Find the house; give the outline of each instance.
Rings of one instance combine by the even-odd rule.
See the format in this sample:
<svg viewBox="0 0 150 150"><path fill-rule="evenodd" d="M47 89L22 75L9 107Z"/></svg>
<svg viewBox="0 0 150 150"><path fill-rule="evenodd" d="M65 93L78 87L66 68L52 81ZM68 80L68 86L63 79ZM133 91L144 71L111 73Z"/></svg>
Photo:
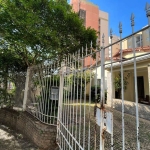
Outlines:
<svg viewBox="0 0 150 150"><path fill-rule="evenodd" d="M149 51L150 53L150 46L146 46L148 47L142 47L136 48L136 66L137 76L138 94L139 102L145 101L146 95L149 95L149 87L148 80L150 77L149 72L148 72L150 69L149 63L150 65L150 56ZM132 49L127 49L123 50L123 58L127 58L127 60L124 60L123 64L124 76L125 78L127 75L129 76L127 80L128 82L127 88L125 91L124 96L125 100L132 101L134 102L135 98L134 91L134 68L133 64L134 60L132 56ZM113 72L112 77L113 75L113 79L112 84L113 82L114 83L115 77L116 76L120 73L120 62L117 62L113 64ZM110 78L111 74L110 70L110 66L106 66L107 74L107 83L109 84L108 89L109 92L111 87L110 84ZM113 92L112 90L113 96L113 98L118 98L117 91L115 91L115 86L114 84L112 86ZM120 53L118 52L119 53L113 56L115 56L120 57ZM108 93L108 99L110 99L110 95Z"/></svg>
<svg viewBox="0 0 150 150"><path fill-rule="evenodd" d="M146 119L150 118L148 117L146 112L150 112L150 100L150 47L149 34L149 30L148 28L138 33L134 36L135 41L135 58L136 62L137 82L137 93L139 106L140 116L146 118ZM136 99L135 97L135 93L134 72L134 58L132 46L133 47L132 42L133 44L133 42L131 37L123 41L122 45L122 56L123 62L122 60L123 68L124 84L126 80L126 87L124 86L124 102L125 112L135 114L135 111L136 112L134 108ZM112 68L113 70L111 74L111 66L110 64L105 66L105 68L107 71L107 106L112 106L113 104L113 107L119 110L122 110L122 99L120 94L121 90L116 89L115 85L116 79L117 76L119 79L119 75L121 70L121 54L119 49L113 56L113 61Z"/></svg>

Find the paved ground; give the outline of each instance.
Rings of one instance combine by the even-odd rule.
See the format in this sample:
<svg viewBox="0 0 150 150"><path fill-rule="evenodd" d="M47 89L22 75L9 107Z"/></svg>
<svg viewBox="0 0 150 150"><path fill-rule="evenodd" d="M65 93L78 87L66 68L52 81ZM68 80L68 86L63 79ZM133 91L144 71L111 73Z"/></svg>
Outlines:
<svg viewBox="0 0 150 150"><path fill-rule="evenodd" d="M40 150L33 144L23 137L23 135L16 132L12 130L5 126L1 125L0 126L0 150ZM125 114L125 137L126 137L125 141L126 149L124 150L136 150L136 120L135 116L130 116L132 115ZM113 109L114 123L114 150L122 150L122 119L121 112L114 110ZM140 129L139 127L140 133L141 150L150 150L150 121L145 120L143 119L139 119L140 125ZM94 125L95 127L94 118L94 110L92 105L91 107L91 146L94 147L94 140L95 132ZM105 150L110 150L111 145L110 144L110 135L108 134L106 134L105 141ZM86 122L87 127L86 125L87 132L88 130L88 112L87 113L87 120L85 120L87 123ZM85 142L88 143L88 132L87 133L87 135L85 131L86 139L85 137ZM78 126L78 122L76 123L76 122L77 121L72 119L70 123L72 123L77 124L77 128ZM97 146L99 143L99 134L97 134ZM83 133L81 129L81 139L83 139ZM97 129L97 133L99 133L99 126ZM72 126L75 128L76 128L76 126ZM83 122L84 119L82 119ZM100 147L96 148L99 149L99 148Z"/></svg>
<svg viewBox="0 0 150 150"><path fill-rule="evenodd" d="M22 134L17 133L17 132L12 130L5 126L0 124L0 150L41 150L39 149L35 146L35 145L30 142L24 137L23 136Z"/></svg>
<svg viewBox="0 0 150 150"><path fill-rule="evenodd" d="M73 132L73 136L76 137L77 141L79 141L81 146L84 145L85 149L86 150L88 149L88 144L86 143L89 143L90 150L99 150L100 138L100 128L99 126L95 124L94 111L94 105L90 105L90 111L88 105L85 106L85 117L84 114L84 107L82 104L81 109L81 114L80 112L80 108L78 104L73 104L69 106L72 111L74 110L74 113L70 113L68 112L69 110L67 105L64 107L62 115L63 117L65 114L69 114L67 118L69 120L67 121L66 122L66 118L64 116L62 123L68 122L68 126L69 130ZM128 114L124 114L124 118L125 138L125 150L137 150L137 140L136 121L136 117ZM122 113L119 111L113 109L107 108L107 110L113 111L113 130L114 140L113 138L114 143L113 144L114 150L122 150ZM150 150L150 121L140 118L139 121L139 131L140 149L143 150ZM111 150L111 137L109 133L105 132L104 139L105 137L105 150ZM66 138L68 136L66 130L62 130L64 135L66 134ZM77 147L73 150L78 150L80 146L76 146ZM90 130L89 127L89 118L90 120ZM67 145L66 147L69 147L68 146L67 143L63 145ZM70 139L73 137L71 136L68 138ZM71 143L72 147L75 145ZM90 112L90 119L89 116L89 110ZM81 123L80 120L80 116L81 118ZM90 137L89 134L89 130L90 132ZM90 138L90 143L89 140L89 136Z"/></svg>
<svg viewBox="0 0 150 150"><path fill-rule="evenodd" d="M129 115L130 114L126 114L124 115L125 123L125 150L137 150L136 145L136 137L137 139L136 132L136 120L135 116ZM139 119L139 131L140 149L143 150L150 150L150 121L140 118ZM114 127L114 149L117 150L122 150L122 116L121 112L118 111L113 109ZM110 145L110 140L109 138L107 142L108 145L108 150L110 149ZM108 137L110 138L110 136Z"/></svg>

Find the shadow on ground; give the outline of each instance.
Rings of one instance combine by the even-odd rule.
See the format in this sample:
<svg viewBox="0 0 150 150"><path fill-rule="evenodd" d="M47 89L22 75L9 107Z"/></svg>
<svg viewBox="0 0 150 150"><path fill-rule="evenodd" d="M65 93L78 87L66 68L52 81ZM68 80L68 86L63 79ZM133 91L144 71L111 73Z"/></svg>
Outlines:
<svg viewBox="0 0 150 150"><path fill-rule="evenodd" d="M12 130L9 128L1 124L0 125L0 150L39 150L35 145L30 142L29 141L29 140L24 137L23 136L22 134L15 132L17 131Z"/></svg>

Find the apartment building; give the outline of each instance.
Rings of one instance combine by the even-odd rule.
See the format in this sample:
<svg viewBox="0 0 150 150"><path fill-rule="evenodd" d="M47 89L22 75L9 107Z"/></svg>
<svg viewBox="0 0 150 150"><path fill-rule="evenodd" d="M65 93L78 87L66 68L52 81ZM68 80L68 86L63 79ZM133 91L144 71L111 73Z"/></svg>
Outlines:
<svg viewBox="0 0 150 150"><path fill-rule="evenodd" d="M70 2L74 11L79 13L80 18L82 19L84 24L86 28L89 27L90 27L96 30L97 32L98 38L98 42L99 46L102 46L102 36L104 33L105 37L105 46L108 45L109 41L108 30L108 13L101 10L100 10L98 6L94 4L87 0L71 0L71 2ZM95 63L95 59L94 61L91 57L88 57L84 62L84 66L88 66ZM108 48L105 52L105 57L109 57L109 55ZM98 52L97 57L100 58L100 54Z"/></svg>

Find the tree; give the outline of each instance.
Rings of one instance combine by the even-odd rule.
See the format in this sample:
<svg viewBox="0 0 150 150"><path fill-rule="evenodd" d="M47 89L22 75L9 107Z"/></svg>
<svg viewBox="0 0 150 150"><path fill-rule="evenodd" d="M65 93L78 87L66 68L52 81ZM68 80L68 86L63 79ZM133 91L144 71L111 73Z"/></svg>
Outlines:
<svg viewBox="0 0 150 150"><path fill-rule="evenodd" d="M26 72L27 65L24 62L19 55L16 55L15 51L11 46L11 50L10 48L5 41L1 39L0 44L1 45L0 48L0 104L3 103L1 104L5 103L7 105L11 105L13 102L13 97L16 97L17 100L19 100L19 96L22 90L23 89L24 89L25 76L24 72ZM10 89L8 86L8 83L14 84L13 85L14 89ZM17 94L16 92L17 90Z"/></svg>
<svg viewBox="0 0 150 150"><path fill-rule="evenodd" d="M67 54L71 54L78 50L87 43L88 49L90 46L90 41L96 41L96 31L90 28L86 29L76 13L73 12L71 6L64 0L7 0L0 0L0 63L0 78L1 82L4 86L0 92L3 92L2 96L4 96L3 100L7 101L10 94L7 89L8 80L15 84L16 89L16 93L21 93L22 88L21 87L25 81L25 75L21 76L20 72L26 72L27 67L40 63L47 59L52 59L56 58L60 62ZM93 43L93 47L96 45ZM20 99L17 97L18 101Z"/></svg>
<svg viewBox="0 0 150 150"><path fill-rule="evenodd" d="M115 90L118 94L117 98L121 98L121 92L122 86L121 77L121 73L120 71L116 77L115 75L114 82ZM123 86L124 90L124 92L127 88L128 82L128 78L130 77L130 73L126 73L128 74L125 76L124 76L123 80L124 88Z"/></svg>
<svg viewBox="0 0 150 150"><path fill-rule="evenodd" d="M63 56L67 55L69 53L73 53L83 46L87 43L90 48L90 41L95 42L97 37L96 34L96 30L88 28L86 29L76 13L72 11L71 6L64 0L36 0L38 1L32 0L27 1L25 0L0 0L0 29L1 37L15 50L16 54L20 56L27 66L30 66L38 63L46 59L55 58L57 57L58 60L62 60ZM94 48L96 43L93 43Z"/></svg>

